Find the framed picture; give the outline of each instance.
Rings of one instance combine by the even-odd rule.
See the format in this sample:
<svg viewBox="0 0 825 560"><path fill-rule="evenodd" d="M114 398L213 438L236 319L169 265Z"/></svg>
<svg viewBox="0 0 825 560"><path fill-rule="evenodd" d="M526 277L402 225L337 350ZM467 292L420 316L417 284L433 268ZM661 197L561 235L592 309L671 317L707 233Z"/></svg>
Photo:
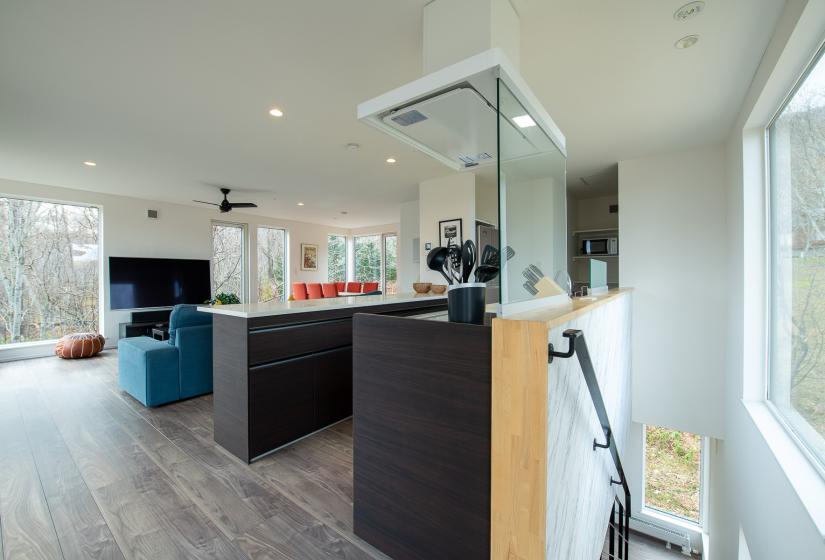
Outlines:
<svg viewBox="0 0 825 560"><path fill-rule="evenodd" d="M460 247L463 243L462 230L462 219L455 219L439 221L439 242L440 246L445 247L456 245Z"/></svg>
<svg viewBox="0 0 825 560"><path fill-rule="evenodd" d="M318 245L314 244L305 244L301 243L301 271L318 271Z"/></svg>

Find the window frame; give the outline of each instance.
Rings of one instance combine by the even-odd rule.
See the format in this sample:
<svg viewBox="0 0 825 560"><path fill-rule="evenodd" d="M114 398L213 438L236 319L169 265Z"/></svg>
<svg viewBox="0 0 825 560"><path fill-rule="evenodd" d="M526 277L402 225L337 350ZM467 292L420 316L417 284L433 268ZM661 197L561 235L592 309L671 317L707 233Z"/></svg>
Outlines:
<svg viewBox="0 0 825 560"><path fill-rule="evenodd" d="M800 424L805 431L811 430L821 438L825 437L817 432L813 426L792 407L792 413L800 417L796 422L792 422L787 413L771 400L771 375L773 352L774 297L773 212L773 173L771 151L771 129L798 92L819 62L825 63L825 42L820 42L820 46L806 64L802 72L782 100L762 131L763 170L764 176L763 202L765 210L764 215L763 256L765 265L764 274L765 291L763 299L765 320L763 338L764 357L763 355L764 370L762 374L762 399L767 408L786 434L818 474L825 480L825 455L820 456L800 433Z"/></svg>
<svg viewBox="0 0 825 560"><path fill-rule="evenodd" d="M104 252L104 208L102 204L84 202L14 193L0 191L0 198L39 202L88 208L95 208L98 212L98 222L97 226L98 242L98 269L97 326L97 332L102 335L105 331L105 317L104 313L107 297L105 268L108 264L108 259ZM28 341L0 344L0 352L6 353L15 351L17 349L36 348L42 346L51 346L59 339L57 338L32 341ZM38 357L36 356L22 356L26 357Z"/></svg>
<svg viewBox="0 0 825 560"><path fill-rule="evenodd" d="M673 512L669 512L652 506L648 506L646 502L647 456L647 430L648 424L641 424L641 435L642 439L641 446L642 456L641 469L642 473L641 482L640 515L645 516L692 530L702 530L706 527L707 514L709 462L709 437L699 435L701 443L700 452L699 513L698 520L689 519Z"/></svg>
<svg viewBox="0 0 825 560"><path fill-rule="evenodd" d="M256 268L254 276L255 282L255 291L256 302L261 303L260 296L260 285L259 278L260 264L258 252L260 248L258 236L259 230L263 229L278 230L283 232L283 272L284 292L280 300L267 300L270 301L287 301L291 293L289 267L290 258L289 247L289 231L286 227L264 224L255 224L255 264ZM249 275L253 277L251 269Z"/></svg>
<svg viewBox="0 0 825 560"><path fill-rule="evenodd" d="M327 233L327 282L348 282L350 278L349 253L349 236L341 233ZM329 255L330 237L339 237L344 239L344 276L343 280L332 280L330 277L330 269L329 264L330 262ZM354 267L354 261L353 263L353 269Z"/></svg>
<svg viewBox="0 0 825 560"><path fill-rule="evenodd" d="M240 303L249 303L250 285L250 276L252 276L250 268L250 245L249 224L244 222L236 222L212 219L210 222L210 273L212 277L210 281L214 280L214 238L213 229L215 225L240 228L243 236L241 245L243 254L242 253L241 270L242 275L241 282L241 289L243 293L239 295Z"/></svg>
<svg viewBox="0 0 825 560"><path fill-rule="evenodd" d="M386 242L388 237L395 237L396 241L396 293L398 293L398 245L399 237L397 233L392 232L381 233L381 259L382 257L381 274L382 278L381 281L382 293L387 295L387 290L386 286L387 282L386 265L387 267L386 250Z"/></svg>
<svg viewBox="0 0 825 560"><path fill-rule="evenodd" d="M352 254L353 256L352 277L355 281L357 261L356 250L356 239L364 237L379 237L380 261L380 276L378 280L383 294L386 294L386 238L392 236L396 237L396 268L398 265L398 243L400 237L398 231L383 231L385 232L367 233L352 235ZM396 275L396 282L399 280Z"/></svg>

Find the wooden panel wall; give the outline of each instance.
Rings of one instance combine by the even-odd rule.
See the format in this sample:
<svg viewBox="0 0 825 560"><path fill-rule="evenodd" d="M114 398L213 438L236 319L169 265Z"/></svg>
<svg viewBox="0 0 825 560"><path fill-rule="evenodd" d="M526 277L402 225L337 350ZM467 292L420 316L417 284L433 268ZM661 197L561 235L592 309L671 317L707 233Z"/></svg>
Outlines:
<svg viewBox="0 0 825 560"><path fill-rule="evenodd" d="M491 535L490 560L535 560L544 558L546 539L548 410L548 328L546 322L494 319L492 330L492 410L491 483Z"/></svg>

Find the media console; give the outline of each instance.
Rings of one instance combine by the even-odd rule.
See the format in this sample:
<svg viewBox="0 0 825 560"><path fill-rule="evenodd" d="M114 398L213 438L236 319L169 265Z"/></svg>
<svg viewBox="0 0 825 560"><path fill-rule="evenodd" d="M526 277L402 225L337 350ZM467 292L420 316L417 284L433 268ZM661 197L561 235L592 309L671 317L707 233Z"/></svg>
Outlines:
<svg viewBox="0 0 825 560"><path fill-rule="evenodd" d="M170 315L172 308L162 309L140 311L135 311L131 313L131 322L119 323L119 338L126 338L142 336L153 337L152 330L158 328L168 328Z"/></svg>

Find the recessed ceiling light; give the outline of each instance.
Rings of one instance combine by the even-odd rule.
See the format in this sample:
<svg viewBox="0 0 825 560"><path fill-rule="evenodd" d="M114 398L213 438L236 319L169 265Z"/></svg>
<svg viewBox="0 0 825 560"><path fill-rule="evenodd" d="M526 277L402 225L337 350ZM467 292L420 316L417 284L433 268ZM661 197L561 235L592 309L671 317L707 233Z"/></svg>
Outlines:
<svg viewBox="0 0 825 560"><path fill-rule="evenodd" d="M390 164L396 163L397 160L394 158L391 157L386 159L386 162Z"/></svg>
<svg viewBox="0 0 825 560"><path fill-rule="evenodd" d="M297 206L304 206L305 204L303 202L299 202L298 201Z"/></svg>
<svg viewBox="0 0 825 560"><path fill-rule="evenodd" d="M284 114L282 110L276 107L273 107L273 108L269 110L269 114L274 117L282 117Z"/></svg>
<svg viewBox="0 0 825 560"><path fill-rule="evenodd" d="M346 148L353 151L357 150L361 147L360 144L352 142L347 144L346 143Z"/></svg>
<svg viewBox="0 0 825 560"><path fill-rule="evenodd" d="M96 167L97 165L97 163L93 161L85 161L82 163L86 166L91 167Z"/></svg>
<svg viewBox="0 0 825 560"><path fill-rule="evenodd" d="M535 122L529 115L526 114L524 115L517 116L512 119L520 128L527 128L536 126Z"/></svg>
<svg viewBox="0 0 825 560"><path fill-rule="evenodd" d="M701 0L696 0L683 5L675 11L673 16L676 21L683 21L694 17L702 12L705 6L705 2Z"/></svg>
<svg viewBox="0 0 825 560"><path fill-rule="evenodd" d="M678 40L674 45L674 47L681 50L689 48L695 45L699 40L699 35L688 35Z"/></svg>

